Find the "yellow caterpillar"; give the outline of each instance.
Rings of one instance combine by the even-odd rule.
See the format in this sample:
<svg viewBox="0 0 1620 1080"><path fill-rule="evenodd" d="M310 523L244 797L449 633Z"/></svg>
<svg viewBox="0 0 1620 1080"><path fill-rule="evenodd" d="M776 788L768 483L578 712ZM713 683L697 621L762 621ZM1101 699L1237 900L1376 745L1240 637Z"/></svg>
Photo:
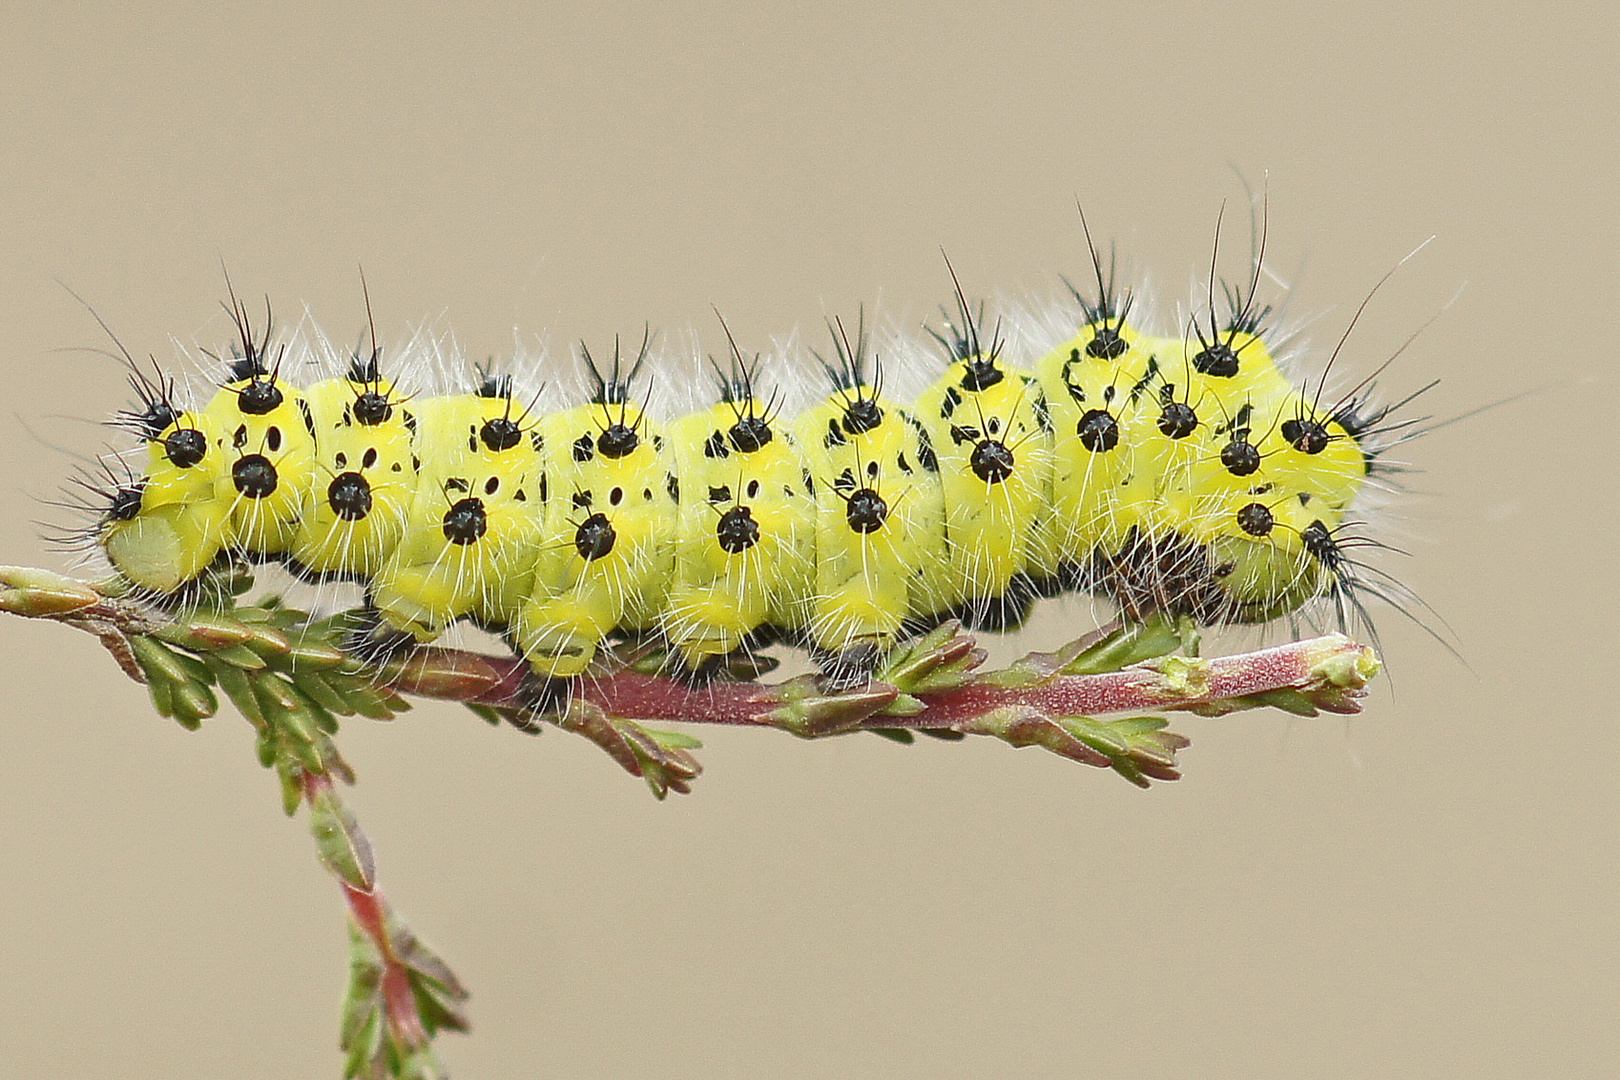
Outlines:
<svg viewBox="0 0 1620 1080"><path fill-rule="evenodd" d="M795 417L761 389L762 362L731 344L714 405L660 422L648 402L662 397L645 338L634 360L600 364L581 348L593 384L587 401L546 414L507 377L482 372L463 391L408 397L376 345L339 374L300 389L286 376L288 348L231 296L238 341L211 401L182 408L170 382L136 373L143 407L120 418L144 445L128 479L105 490L90 535L116 570L148 595L177 602L221 559L279 560L309 579L350 579L364 585L378 640L428 642L460 618L503 632L544 680L583 675L609 639L659 638L678 669L698 675L731 654L779 639L808 648L831 674L858 679L906 634L954 616L993 629L1020 623L1034 597L1083 588L1116 601L1128 619L1169 612L1209 624L1273 620L1325 598L1343 621L1374 593L1347 541L1348 515L1378 457L1387 414L1351 397L1324 405L1321 386L1298 386L1280 370L1256 299L1261 253L1245 289L1229 290L1224 311L1210 298L1181 334L1154 335L1131 321L1131 297L1106 274L1087 230L1096 293L1076 295L1069 335L1054 346L1015 356L957 286L955 315L935 337L936 378L909 406L891 401L863 323L852 338L835 319L823 390Z"/></svg>

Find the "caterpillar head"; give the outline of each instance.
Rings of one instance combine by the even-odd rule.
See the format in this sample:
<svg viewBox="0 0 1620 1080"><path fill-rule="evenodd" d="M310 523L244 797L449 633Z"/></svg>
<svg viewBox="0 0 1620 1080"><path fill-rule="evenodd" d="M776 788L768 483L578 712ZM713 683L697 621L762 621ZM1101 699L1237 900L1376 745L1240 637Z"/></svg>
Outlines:
<svg viewBox="0 0 1620 1080"><path fill-rule="evenodd" d="M112 494L97 537L114 569L137 586L154 594L169 595L198 578L226 546L226 526L233 500L226 486L228 481L222 437L206 415L188 410L178 413L169 426L147 441L146 466L139 481L123 486Z"/></svg>

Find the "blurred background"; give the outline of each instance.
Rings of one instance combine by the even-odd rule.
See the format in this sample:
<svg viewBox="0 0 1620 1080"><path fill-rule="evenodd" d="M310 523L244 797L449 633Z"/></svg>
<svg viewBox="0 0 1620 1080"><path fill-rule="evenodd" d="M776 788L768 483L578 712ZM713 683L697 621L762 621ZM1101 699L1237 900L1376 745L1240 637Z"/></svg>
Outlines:
<svg viewBox="0 0 1620 1080"><path fill-rule="evenodd" d="M474 1035L440 1042L458 1077L1608 1077L1620 1056L1616 709L1600 683L1614 644L1617 402L1613 346L1620 225L1615 13L1596 4L1028 4L1013 14L961 2L568 4L92 4L8 12L0 38L0 562L63 566L38 537L75 453L95 453L124 384L103 334L58 280L85 296L137 355L226 342L221 259L242 293L358 341L363 263L386 345L425 321L453 333L471 357L510 354L519 332L598 342L651 325L712 337L712 303L748 347L867 302L916 323L948 297L942 245L970 290L1049 298L1087 268L1075 200L1173 309L1206 265L1217 211L1228 199L1229 273L1244 265L1247 180L1271 189L1270 256L1323 356L1376 280L1431 233L1439 237L1377 296L1338 362L1364 376L1463 290L1380 381L1392 396L1441 380L1420 406L1441 419L1538 390L1410 445L1417 474L1383 534L1411 553L1393 568L1451 626L1461 660L1393 611L1379 613L1388 669L1358 719L1183 718L1185 780L1148 791L1035 750L707 730L696 792L660 805L593 746L555 730L537 741L430 703L388 725L352 720L341 734L388 895L473 988ZM343 904L233 714L192 735L159 718L87 635L0 620L0 1073L45 1077L334 1077L345 938ZM1083 604L1048 615L1007 647L1052 647L1091 613Z"/></svg>

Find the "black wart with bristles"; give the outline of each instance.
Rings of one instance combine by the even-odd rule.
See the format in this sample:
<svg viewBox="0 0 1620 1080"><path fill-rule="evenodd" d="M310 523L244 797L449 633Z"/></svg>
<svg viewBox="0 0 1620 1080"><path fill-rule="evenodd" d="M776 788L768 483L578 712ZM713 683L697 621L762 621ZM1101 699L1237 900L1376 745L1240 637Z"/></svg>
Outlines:
<svg viewBox="0 0 1620 1080"><path fill-rule="evenodd" d="M852 341L841 319L837 317L827 320L835 352L835 362L830 362L819 353L811 350L841 402L842 415L829 420L828 429L822 440L825 447L843 446L850 436L857 436L876 429L884 422L885 413L878 400L882 395L883 367L877 355L870 356L871 376L867 375L869 340L862 307L858 314L857 333Z"/></svg>
<svg viewBox="0 0 1620 1080"><path fill-rule="evenodd" d="M1003 345L999 320L992 330L987 345L981 331L984 315L984 302L980 302L976 309L970 306L957 276L947 256L946 264L952 280L956 310L954 317L949 309L941 308L946 322L943 330L924 328L948 353L952 362L963 362L965 369L960 380L961 388L969 392L978 392L999 384L1007 375L999 360Z"/></svg>
<svg viewBox="0 0 1620 1080"><path fill-rule="evenodd" d="M1242 353L1256 342L1271 308L1257 306L1258 285L1264 261L1269 215L1264 210L1252 257L1252 271L1246 287L1241 288L1222 281L1221 285L1229 311L1224 323L1217 316L1215 294L1221 224L1224 214L1224 205L1217 221L1208 281L1207 330L1195 317L1193 327L1201 348L1192 358L1193 367L1201 373L1219 378L1229 378L1237 375L1242 365Z"/></svg>
<svg viewBox="0 0 1620 1080"><path fill-rule="evenodd" d="M716 432L704 449L707 456L725 458L730 450L743 454L755 453L772 442L775 436L773 424L780 407L775 393L761 406L757 400L755 383L760 359L758 353L750 360L743 356L724 318L719 317L730 348L730 372L725 371L711 356L709 360L719 383L721 402L730 406L735 420L724 433Z"/></svg>
<svg viewBox="0 0 1620 1080"><path fill-rule="evenodd" d="M641 371L649 355L652 337L650 327L645 330L637 356L628 371L624 371L620 337L615 336L611 368L604 372L584 342L580 342L580 352L592 384L591 403L604 407L608 420L595 436L595 451L611 461L633 454L640 445L642 436L639 430L647 403L644 401L636 419L632 422L629 414L630 387ZM649 382L648 395L650 401L651 386Z"/></svg>
<svg viewBox="0 0 1620 1080"><path fill-rule="evenodd" d="M1083 311L1087 327L1092 330L1092 337L1084 347L1085 354L1093 359L1114 360L1125 354L1130 346L1121 333L1134 299L1128 289L1121 293L1117 286L1117 248L1111 243L1108 268L1105 274L1099 253L1090 233L1083 209L1077 204L1097 285L1097 294L1094 300L1088 297L1065 277L1064 281Z"/></svg>

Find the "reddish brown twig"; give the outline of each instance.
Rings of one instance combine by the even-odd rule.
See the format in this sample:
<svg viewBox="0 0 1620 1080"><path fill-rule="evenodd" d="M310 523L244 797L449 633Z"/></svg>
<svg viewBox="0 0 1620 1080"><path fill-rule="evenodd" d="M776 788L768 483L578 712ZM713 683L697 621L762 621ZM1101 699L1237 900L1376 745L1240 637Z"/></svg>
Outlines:
<svg viewBox="0 0 1620 1080"><path fill-rule="evenodd" d="M859 696L864 717L838 730L878 728L951 729L990 710L1018 706L1054 715L1086 716L1128 712L1219 710L1220 704L1289 689L1305 695L1321 711L1348 714L1359 712L1363 685L1378 670L1371 650L1337 633L1252 652L1203 660L1175 657L1141 663L1118 671L1079 675L1056 674L1031 684L1007 686L980 679L943 691L914 694L926 707L915 715L899 717L882 712L902 691L881 681L835 695L840 700ZM803 688L807 683L717 682L696 687L664 676L624 669L581 681L575 696L614 717L649 721L780 727L786 687ZM509 709L523 707L523 660L443 648L427 648L387 674L387 684L404 693Z"/></svg>

